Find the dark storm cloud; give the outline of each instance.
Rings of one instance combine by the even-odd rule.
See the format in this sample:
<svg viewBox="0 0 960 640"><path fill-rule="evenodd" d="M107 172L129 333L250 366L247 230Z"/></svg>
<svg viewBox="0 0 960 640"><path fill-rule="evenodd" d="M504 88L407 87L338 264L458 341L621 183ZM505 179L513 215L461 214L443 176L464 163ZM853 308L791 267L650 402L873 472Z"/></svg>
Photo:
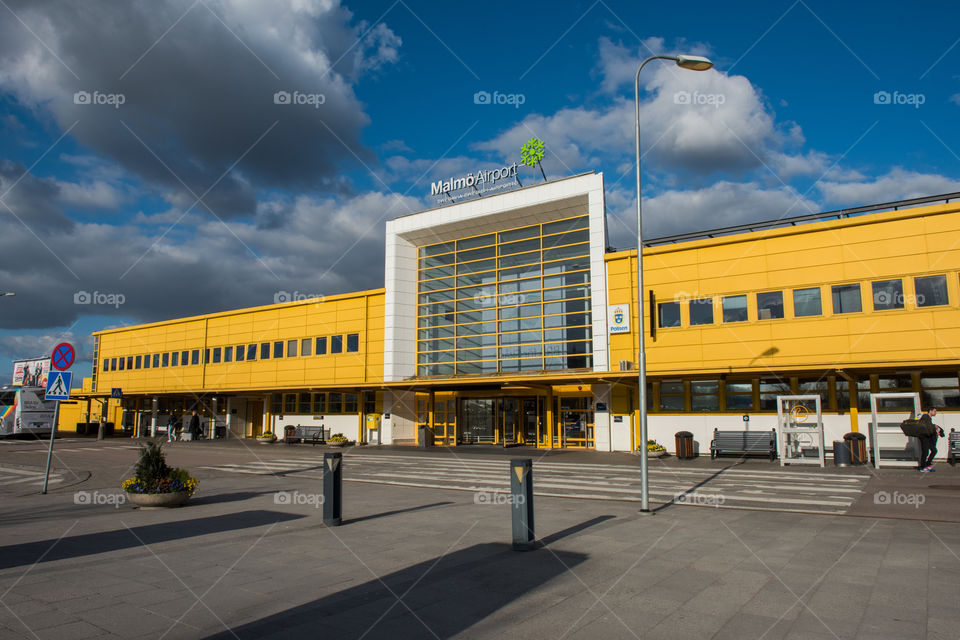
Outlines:
<svg viewBox="0 0 960 640"><path fill-rule="evenodd" d="M345 8L309 2L235 3L141 2L34 2L23 0L8 3L35 35L16 19L0 21L0 65L4 67L3 87L37 110L50 112L60 127L86 146L110 157L148 182L165 186L192 200L212 188L204 200L221 218L254 212L257 188L342 190L342 168L356 163L354 153L369 162L373 155L358 142L368 119L350 84L363 73L393 60L400 41L384 24L368 31Z"/></svg>

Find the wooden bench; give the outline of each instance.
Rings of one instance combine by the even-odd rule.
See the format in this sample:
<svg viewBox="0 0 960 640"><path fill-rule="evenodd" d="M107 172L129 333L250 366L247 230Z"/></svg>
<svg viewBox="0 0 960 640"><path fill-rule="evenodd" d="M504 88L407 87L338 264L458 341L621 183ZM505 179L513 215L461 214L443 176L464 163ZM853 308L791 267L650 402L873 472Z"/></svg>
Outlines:
<svg viewBox="0 0 960 640"><path fill-rule="evenodd" d="M960 432L955 431L952 427L947 438L947 462L952 465L954 465L960 453Z"/></svg>
<svg viewBox="0 0 960 640"><path fill-rule="evenodd" d="M326 441L329 437L329 431L325 429L322 425L314 426L286 425L284 430L285 435L284 439L287 444L310 442L314 446L318 444L326 444Z"/></svg>
<svg viewBox="0 0 960 640"><path fill-rule="evenodd" d="M761 453L769 456L771 461L777 458L776 431L722 431L716 428L710 446L712 460L722 453Z"/></svg>

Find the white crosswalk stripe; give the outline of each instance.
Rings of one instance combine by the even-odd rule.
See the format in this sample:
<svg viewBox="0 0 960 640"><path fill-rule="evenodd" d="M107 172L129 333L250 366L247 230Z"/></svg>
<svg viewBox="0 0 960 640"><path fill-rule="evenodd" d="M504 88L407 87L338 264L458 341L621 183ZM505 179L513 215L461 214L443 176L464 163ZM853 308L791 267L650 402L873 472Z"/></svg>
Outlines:
<svg viewBox="0 0 960 640"><path fill-rule="evenodd" d="M10 467L0 466L0 487L16 484L43 485L44 471L40 471L28 470ZM49 478L49 484L54 484L63 482L62 473L51 471Z"/></svg>
<svg viewBox="0 0 960 640"><path fill-rule="evenodd" d="M698 506L765 509L825 513L843 513L860 497L869 478L865 474L831 473L824 471L800 471L727 468L677 467L657 464L650 467L650 496L653 503L675 502ZM423 456L352 453L344 457L345 481L401 486L501 493L509 491L508 460L502 459L464 457L442 458ZM534 461L534 495L640 502L641 488L639 466ZM208 470L255 475L294 474L300 477L320 477L322 461L297 458L284 458L237 464L229 464L201 467Z"/></svg>

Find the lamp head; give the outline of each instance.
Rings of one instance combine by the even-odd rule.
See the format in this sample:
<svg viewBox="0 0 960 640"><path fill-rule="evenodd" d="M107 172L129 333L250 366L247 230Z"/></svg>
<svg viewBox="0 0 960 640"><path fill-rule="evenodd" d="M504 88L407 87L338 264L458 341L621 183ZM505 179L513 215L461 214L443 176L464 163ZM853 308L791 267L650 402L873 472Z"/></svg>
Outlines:
<svg viewBox="0 0 960 640"><path fill-rule="evenodd" d="M676 64L683 68L698 71L704 71L713 67L713 63L707 58L702 56L688 55L681 55L676 55Z"/></svg>

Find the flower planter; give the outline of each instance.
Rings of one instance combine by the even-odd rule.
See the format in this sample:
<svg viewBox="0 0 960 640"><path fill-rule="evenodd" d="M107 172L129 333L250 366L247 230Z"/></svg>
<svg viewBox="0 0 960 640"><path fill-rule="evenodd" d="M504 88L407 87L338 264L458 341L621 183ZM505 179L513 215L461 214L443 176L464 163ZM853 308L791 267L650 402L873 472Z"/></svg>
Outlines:
<svg viewBox="0 0 960 640"><path fill-rule="evenodd" d="M257 440L260 444L264 444L267 445L275 443L278 440L274 437L270 438L264 438L258 437Z"/></svg>
<svg viewBox="0 0 960 640"><path fill-rule="evenodd" d="M329 441L326 443L330 446L337 447L344 447L348 446L352 443L348 441Z"/></svg>
<svg viewBox="0 0 960 640"><path fill-rule="evenodd" d="M125 494L128 500L142 509L154 509L180 507L189 499L190 495L189 491L179 491L181 492L161 493L133 493L129 492Z"/></svg>

